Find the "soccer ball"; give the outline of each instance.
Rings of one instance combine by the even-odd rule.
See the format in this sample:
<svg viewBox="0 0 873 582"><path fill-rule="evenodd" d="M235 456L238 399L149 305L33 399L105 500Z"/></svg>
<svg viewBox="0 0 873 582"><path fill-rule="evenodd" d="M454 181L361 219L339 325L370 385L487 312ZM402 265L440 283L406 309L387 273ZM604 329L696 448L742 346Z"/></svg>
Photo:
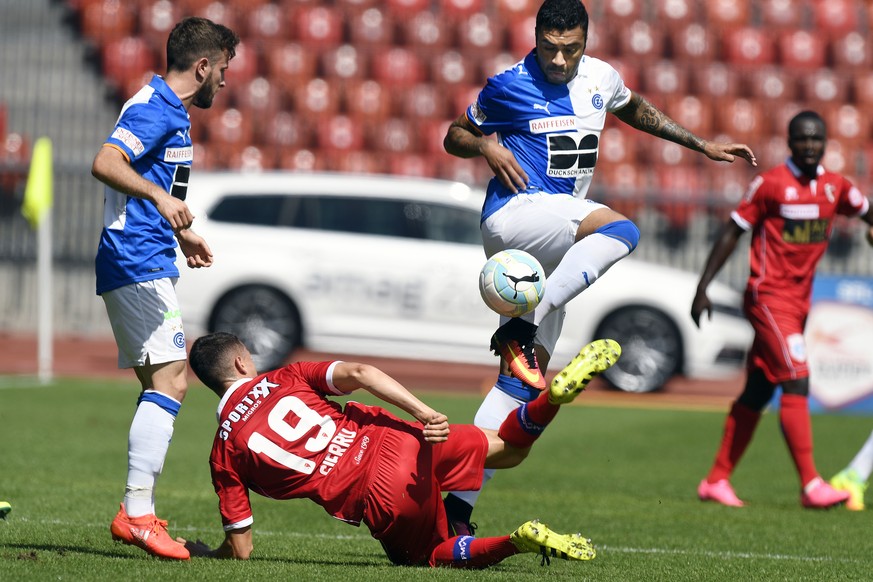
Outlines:
<svg viewBox="0 0 873 582"><path fill-rule="evenodd" d="M494 312L509 317L518 317L535 309L544 294L545 274L538 260L523 250L509 249L497 253L487 260L479 275L479 290L484 301Z"/></svg>

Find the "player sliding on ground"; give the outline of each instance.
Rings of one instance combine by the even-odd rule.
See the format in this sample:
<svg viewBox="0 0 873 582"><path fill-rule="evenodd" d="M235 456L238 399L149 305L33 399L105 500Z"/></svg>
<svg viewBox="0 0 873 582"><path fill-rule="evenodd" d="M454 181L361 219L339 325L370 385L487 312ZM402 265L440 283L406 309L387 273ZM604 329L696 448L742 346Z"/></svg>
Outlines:
<svg viewBox="0 0 873 582"><path fill-rule="evenodd" d="M394 564L484 568L519 553L541 553L544 564L551 557L573 560L590 560L596 556L590 541L579 534L559 535L537 520L526 522L510 535L484 538L451 535L441 497L442 489L478 489L485 468L508 468L519 464L561 407L584 390L591 379L616 363L621 347L613 340L598 340L586 346L537 398L510 413L498 430L481 429L472 425L449 424L446 416L427 406L391 377L370 365L337 361L297 363L260 375L247 348L233 334L217 333L199 338L192 347L189 363L199 379L220 397L217 432L210 457L213 481L225 530L225 539L214 551L202 542L179 539L194 556L249 558L253 548L252 519L249 490L273 499L310 498L332 516L357 526L364 522ZM349 401L344 407L327 396L343 396L361 388L413 416L417 422L403 421L382 408Z"/></svg>

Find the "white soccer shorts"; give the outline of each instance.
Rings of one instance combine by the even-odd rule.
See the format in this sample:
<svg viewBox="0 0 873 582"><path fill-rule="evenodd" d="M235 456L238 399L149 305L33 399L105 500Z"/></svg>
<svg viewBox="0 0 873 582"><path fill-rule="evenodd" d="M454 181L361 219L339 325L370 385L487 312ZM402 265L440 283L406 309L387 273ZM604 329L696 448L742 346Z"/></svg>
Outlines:
<svg viewBox="0 0 873 582"><path fill-rule="evenodd" d="M187 358L185 338L178 301L175 291L176 278L162 278L128 285L101 294L103 299L118 348L118 368L142 367L147 363L156 364L183 360Z"/></svg>
<svg viewBox="0 0 873 582"><path fill-rule="evenodd" d="M540 192L531 194L520 194L512 198L508 203L486 219L481 226L484 248L487 258L499 251L512 248L525 250L534 256L542 265L547 276L551 274L574 243L577 231L582 221L595 210L607 207L600 203L566 194L549 194ZM552 354L561 332L566 310L560 309L545 316L537 331L536 342ZM501 316L500 326L510 319Z"/></svg>

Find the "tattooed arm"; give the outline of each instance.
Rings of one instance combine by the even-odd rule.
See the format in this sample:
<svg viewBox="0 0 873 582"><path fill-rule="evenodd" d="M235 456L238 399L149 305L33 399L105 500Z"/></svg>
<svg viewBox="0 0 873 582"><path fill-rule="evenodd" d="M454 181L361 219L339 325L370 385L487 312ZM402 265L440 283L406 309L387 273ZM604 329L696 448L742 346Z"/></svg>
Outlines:
<svg viewBox="0 0 873 582"><path fill-rule="evenodd" d="M711 142L697 136L661 111L639 94L632 92L632 97L626 106L614 113L620 120L637 129L696 151L704 153L711 160L733 162L736 156L743 157L751 166L757 166L756 159L751 149L745 144Z"/></svg>

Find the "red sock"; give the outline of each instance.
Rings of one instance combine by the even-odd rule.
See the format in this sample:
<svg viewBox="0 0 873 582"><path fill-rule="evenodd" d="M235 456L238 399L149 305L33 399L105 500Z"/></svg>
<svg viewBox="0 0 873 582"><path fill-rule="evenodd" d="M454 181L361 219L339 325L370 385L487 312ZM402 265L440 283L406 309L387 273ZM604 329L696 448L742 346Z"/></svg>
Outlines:
<svg viewBox="0 0 873 582"><path fill-rule="evenodd" d="M713 466L707 478L708 483L714 483L720 480L729 478L733 470L746 450L762 414L735 400L726 419L724 429L722 441Z"/></svg>
<svg viewBox="0 0 873 582"><path fill-rule="evenodd" d="M804 486L814 479L819 476L813 460L813 448L811 422L809 413L808 400L806 396L794 394L782 394L780 402L780 421L783 435L801 480L801 485Z"/></svg>
<svg viewBox="0 0 873 582"><path fill-rule="evenodd" d="M511 541L509 536L476 538L472 536L457 536L440 543L432 552L429 562L429 566L436 567L440 566L447 567L473 569L481 569L498 563L508 557L520 552Z"/></svg>
<svg viewBox="0 0 873 582"><path fill-rule="evenodd" d="M530 402L524 404L509 414L499 428L498 435L509 444L517 448L525 448L530 447L556 415L561 405L552 404L548 400L548 391L542 391L539 396Z"/></svg>

